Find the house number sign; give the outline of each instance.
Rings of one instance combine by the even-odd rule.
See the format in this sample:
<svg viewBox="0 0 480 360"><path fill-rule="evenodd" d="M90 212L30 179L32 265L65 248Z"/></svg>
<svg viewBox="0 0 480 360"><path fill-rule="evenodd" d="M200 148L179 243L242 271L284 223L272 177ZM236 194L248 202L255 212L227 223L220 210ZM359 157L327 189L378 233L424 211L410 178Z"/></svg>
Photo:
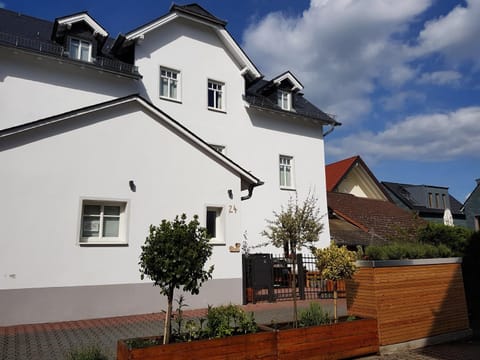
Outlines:
<svg viewBox="0 0 480 360"><path fill-rule="evenodd" d="M230 205L228 206L229 210L228 212L231 214L235 214L237 213L237 209L235 205Z"/></svg>

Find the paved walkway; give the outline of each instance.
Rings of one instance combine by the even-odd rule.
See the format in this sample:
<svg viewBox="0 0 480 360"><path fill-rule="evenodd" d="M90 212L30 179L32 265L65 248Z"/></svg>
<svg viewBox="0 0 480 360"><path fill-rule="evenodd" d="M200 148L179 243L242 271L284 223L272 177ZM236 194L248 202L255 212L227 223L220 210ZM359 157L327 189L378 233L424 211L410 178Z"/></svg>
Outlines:
<svg viewBox="0 0 480 360"><path fill-rule="evenodd" d="M153 335L162 333L162 313L151 314L55 323L36 324L5 327L0 327L0 360L62 360L66 359L70 351L96 345L113 360L116 356L116 344L119 339ZM429 360L433 359L444 360L460 360L480 359L480 341L475 341L439 345L415 351L404 351L389 355L373 356L361 359L370 360L384 359L389 360ZM257 323L269 324L273 321L277 322L288 321L292 318L292 303L286 301L275 303L260 303L244 306L245 311L254 311ZM190 310L185 312L185 317L198 317L205 314L207 310ZM319 300L327 311L332 311L332 300ZM299 301L299 308L307 306L311 301ZM340 314L345 313L345 305L343 301L340 305Z"/></svg>

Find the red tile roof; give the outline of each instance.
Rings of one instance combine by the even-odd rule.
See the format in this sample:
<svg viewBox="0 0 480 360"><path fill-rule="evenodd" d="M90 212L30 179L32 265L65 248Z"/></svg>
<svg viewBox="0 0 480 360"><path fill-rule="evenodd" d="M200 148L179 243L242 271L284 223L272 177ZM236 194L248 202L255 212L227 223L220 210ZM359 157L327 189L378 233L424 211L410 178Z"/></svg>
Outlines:
<svg viewBox="0 0 480 360"><path fill-rule="evenodd" d="M360 157L358 156L354 156L331 164L326 165L326 183L327 191L334 191L335 188L348 172L353 165Z"/></svg>
<svg viewBox="0 0 480 360"><path fill-rule="evenodd" d="M399 207L391 202L357 197L353 195L333 192L327 192L327 200L329 209L334 212L337 216L364 231L387 240L392 238L401 230L407 231L425 223L424 220L417 218L410 212ZM332 233L333 237L336 234Z"/></svg>

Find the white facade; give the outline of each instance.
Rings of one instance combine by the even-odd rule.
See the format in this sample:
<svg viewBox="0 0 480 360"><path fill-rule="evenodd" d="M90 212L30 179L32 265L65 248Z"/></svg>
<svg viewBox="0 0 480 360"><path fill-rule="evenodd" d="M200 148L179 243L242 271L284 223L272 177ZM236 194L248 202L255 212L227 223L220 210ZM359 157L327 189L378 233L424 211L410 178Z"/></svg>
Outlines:
<svg viewBox="0 0 480 360"><path fill-rule="evenodd" d="M140 281L138 259L149 225L185 212L189 215L198 214L204 226L207 208L221 208L221 232L211 260L215 267L214 278L203 287L200 295L186 300L192 308L225 302L241 302L242 283L241 254L233 250L246 239L250 247L266 240L260 236L268 218L291 198L297 196L301 202L309 192L315 195L324 218L324 230L317 246L329 245L329 234L325 188L323 126L320 122L251 107L245 100L246 73L256 78L256 69L230 39L223 27L184 17L170 17L162 20L158 25L129 34L135 42L135 64L143 78L134 79L27 52L0 46L0 137L1 217L0 236L3 250L0 256L0 299L12 305L0 307L0 326L14 323L52 321L159 311L160 297L148 281ZM126 208L123 214L125 243L88 246L81 243L82 202L87 200L119 203ZM178 76L177 99L168 101L160 96L160 68L174 70ZM209 80L222 85L221 110L209 109L207 91ZM279 163L280 155L290 159L291 186L287 189L280 187ZM226 159L208 147L206 143L225 147ZM248 195L248 185L256 186L250 199L242 201L241 197ZM280 253L279 249L263 248L256 251ZM125 101L115 99L139 93ZM57 311L49 310L53 302ZM109 101L108 106L97 105Z"/></svg>

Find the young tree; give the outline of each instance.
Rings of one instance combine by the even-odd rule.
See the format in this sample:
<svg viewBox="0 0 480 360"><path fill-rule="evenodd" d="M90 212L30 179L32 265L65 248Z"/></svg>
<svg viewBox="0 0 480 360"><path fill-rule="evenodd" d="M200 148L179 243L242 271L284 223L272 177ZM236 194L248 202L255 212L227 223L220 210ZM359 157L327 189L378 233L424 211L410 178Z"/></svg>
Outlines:
<svg viewBox="0 0 480 360"><path fill-rule="evenodd" d="M273 212L274 220L267 220L267 229L262 232L263 236L267 237L274 246L284 249L285 257L292 259L292 291L294 311L294 326L296 327L298 322L296 288L296 278L295 274L298 274L296 263L297 250L301 250L302 247L310 247L314 245L323 229L322 217L320 211L317 207L317 199L310 193L301 205L299 204L298 197L289 200L286 209L282 205L280 213Z"/></svg>
<svg viewBox="0 0 480 360"><path fill-rule="evenodd" d="M209 241L205 229L199 226L198 215L194 216L192 221L186 222L187 217L184 213L180 218L176 216L173 222L163 220L159 226L150 225L150 232L143 246L139 264L142 281L146 275L154 282L154 286L159 286L161 294L167 296L168 305L165 316L164 333L164 345L169 343L171 332L171 325L172 305L174 297L174 289L181 289L198 295L201 284L212 277L213 264L208 270L204 269L206 262L212 254L212 246Z"/></svg>
<svg viewBox="0 0 480 360"><path fill-rule="evenodd" d="M351 279L356 270L356 253L353 251L349 251L345 246L339 247L332 243L329 248L319 249L314 249L313 252L316 258L316 264L322 279L333 281L334 299L334 318L337 322L337 280Z"/></svg>

